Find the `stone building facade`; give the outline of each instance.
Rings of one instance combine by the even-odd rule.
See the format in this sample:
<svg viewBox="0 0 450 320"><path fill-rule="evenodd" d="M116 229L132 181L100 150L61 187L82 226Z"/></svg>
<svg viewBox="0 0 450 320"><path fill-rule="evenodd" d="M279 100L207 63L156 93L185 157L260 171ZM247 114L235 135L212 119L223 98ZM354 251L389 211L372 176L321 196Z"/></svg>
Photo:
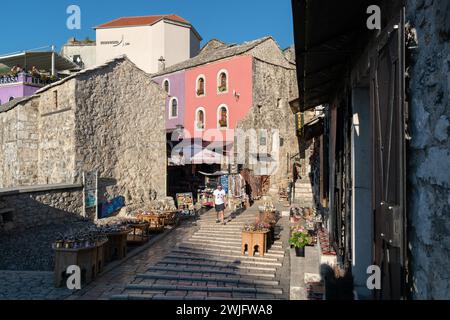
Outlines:
<svg viewBox="0 0 450 320"><path fill-rule="evenodd" d="M450 279L448 268L450 261L450 100L450 7L449 1L427 0L412 0L406 7L406 16L417 38L416 48L412 49L411 54L410 76L408 93L410 97L410 133L412 138L408 151L408 179L410 198L408 205L410 234L411 266L414 299L449 299Z"/></svg>
<svg viewBox="0 0 450 320"><path fill-rule="evenodd" d="M266 37L237 45L228 45L217 40L211 40L196 57L165 69L153 76L155 80L160 82L178 72L186 73L185 88L185 99L183 124L186 132L197 139L213 145L216 152L222 152L217 145L223 143L222 150L226 144L229 157L237 151L240 163L245 158L244 168L250 169L255 176L271 176L270 180L276 190L282 181L285 187L292 168L289 158L299 152L296 134L291 129L295 121L295 116L290 112L288 102L298 97L295 62L288 59L272 37ZM239 139L243 137L237 130L243 130L252 141L246 144L253 147L262 141L260 148L247 148L243 150L238 149ZM223 156L223 170L234 160ZM203 81L203 92L199 94L200 81ZM256 166L251 164L250 157L255 162L260 162ZM171 108L170 103L167 107L168 112ZM278 131L276 137L271 134ZM218 79L224 79L224 84ZM235 150L230 149L234 144ZM226 89L221 91L222 85Z"/></svg>
<svg viewBox="0 0 450 320"><path fill-rule="evenodd" d="M267 169L270 176L270 183L273 189L277 191L279 187L286 188L290 179L292 179L292 159L298 152L298 140L292 128L295 127L295 118L290 109L288 102L298 97L298 91L295 66L284 57L282 52L274 41L267 41L252 51L254 57L253 68L253 104L246 117L238 123L237 128L247 132L252 129L256 130L258 145L258 152L269 155L271 159L267 161L261 160L257 166L249 166L255 171L263 171ZM280 147L277 151L276 144Z"/></svg>
<svg viewBox="0 0 450 320"><path fill-rule="evenodd" d="M320 104L326 104L322 150L324 154L326 187L328 188L326 221L331 241L336 249L339 265L352 275L355 298L364 299L448 299L450 290L448 267L450 260L449 248L450 178L449 110L450 38L450 5L448 1L430 0L394 1L362 1L357 3L327 3L328 14L318 5L306 8L304 0L293 0L299 84L301 92L301 110L308 110ZM381 30L377 31L365 29L367 6L378 4L382 11ZM367 268L374 265L381 267L381 288L372 290L367 287ZM342 50L352 52L353 59L341 60L331 53ZM315 50L322 50L327 54L314 56ZM327 73L313 72L322 68L326 69ZM323 26L320 19L324 19L329 23ZM324 42L323 47L311 45Z"/></svg>
<svg viewBox="0 0 450 320"><path fill-rule="evenodd" d="M81 184L83 172L97 170L99 175L99 201L121 196L125 197L125 203L130 210L138 207L157 197L164 197L166 193L166 166L165 147L165 132L164 109L166 94L146 73L139 69L125 57L119 57L105 64L92 69L87 69L44 88L35 95L24 99L12 101L0 109L0 188L5 188L54 184Z"/></svg>

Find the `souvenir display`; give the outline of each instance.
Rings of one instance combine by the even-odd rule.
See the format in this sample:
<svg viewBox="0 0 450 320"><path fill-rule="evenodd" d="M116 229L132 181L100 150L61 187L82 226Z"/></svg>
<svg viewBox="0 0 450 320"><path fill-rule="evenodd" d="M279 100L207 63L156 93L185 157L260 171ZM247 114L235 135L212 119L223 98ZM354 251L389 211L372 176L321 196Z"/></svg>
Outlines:
<svg viewBox="0 0 450 320"><path fill-rule="evenodd" d="M63 234L59 234L56 240L52 245L52 249L82 249L87 248L94 247L101 243L106 241L107 239L103 233L98 229L94 227L87 230L76 232L71 232Z"/></svg>
<svg viewBox="0 0 450 320"><path fill-rule="evenodd" d="M214 207L214 194L213 196L214 189L210 188L206 188L198 190L197 195L198 193L197 199L198 203L200 203L202 207Z"/></svg>

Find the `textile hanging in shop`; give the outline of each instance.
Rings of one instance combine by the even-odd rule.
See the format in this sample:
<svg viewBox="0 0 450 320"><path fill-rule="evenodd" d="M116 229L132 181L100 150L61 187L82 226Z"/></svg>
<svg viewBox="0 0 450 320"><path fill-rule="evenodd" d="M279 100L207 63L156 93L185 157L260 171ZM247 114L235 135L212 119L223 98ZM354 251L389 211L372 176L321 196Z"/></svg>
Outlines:
<svg viewBox="0 0 450 320"><path fill-rule="evenodd" d="M235 175L231 175L230 178L231 182L230 180L231 195L235 197L241 197L245 195L245 179L239 174Z"/></svg>

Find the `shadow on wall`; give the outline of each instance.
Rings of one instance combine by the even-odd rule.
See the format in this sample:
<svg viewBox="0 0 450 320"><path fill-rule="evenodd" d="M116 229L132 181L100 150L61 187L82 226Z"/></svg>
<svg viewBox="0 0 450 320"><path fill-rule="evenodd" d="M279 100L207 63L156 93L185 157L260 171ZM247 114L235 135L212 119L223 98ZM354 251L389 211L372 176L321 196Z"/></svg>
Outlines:
<svg viewBox="0 0 450 320"><path fill-rule="evenodd" d="M327 300L354 300L353 287L353 278L350 272L346 272L344 273L337 269L333 269L330 265L326 264L322 264L320 267L320 273L321 277L325 284L326 295L325 298Z"/></svg>
<svg viewBox="0 0 450 320"><path fill-rule="evenodd" d="M50 193L46 194L36 194L24 193L13 195L3 196L3 202L8 209L13 209L7 225L5 224L0 231L7 232L26 229L39 226L48 225L57 222L62 222L69 223L75 221L86 220L81 216L83 209L83 205L82 190L74 192L65 191L55 194Z"/></svg>

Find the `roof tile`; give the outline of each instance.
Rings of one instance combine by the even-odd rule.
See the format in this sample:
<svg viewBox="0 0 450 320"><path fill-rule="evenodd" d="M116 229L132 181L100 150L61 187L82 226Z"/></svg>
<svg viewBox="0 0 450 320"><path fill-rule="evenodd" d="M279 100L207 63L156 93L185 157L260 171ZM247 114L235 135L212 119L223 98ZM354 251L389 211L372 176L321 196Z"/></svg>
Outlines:
<svg viewBox="0 0 450 320"><path fill-rule="evenodd" d="M109 28L116 27L137 26L141 26L152 25L160 21L160 20L165 19L190 25L190 22L175 14L168 15L162 15L146 16L126 17L122 17L97 26L96 28Z"/></svg>

